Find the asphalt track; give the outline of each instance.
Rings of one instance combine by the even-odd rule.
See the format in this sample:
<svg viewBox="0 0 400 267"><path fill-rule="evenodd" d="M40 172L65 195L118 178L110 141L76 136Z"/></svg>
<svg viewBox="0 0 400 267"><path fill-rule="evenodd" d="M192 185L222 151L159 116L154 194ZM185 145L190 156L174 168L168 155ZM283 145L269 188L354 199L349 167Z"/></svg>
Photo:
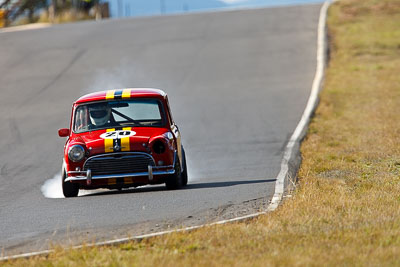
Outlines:
<svg viewBox="0 0 400 267"><path fill-rule="evenodd" d="M154 17L69 24L31 31L0 33L0 247L5 255L47 248L50 241L66 243L87 240L113 238L128 234L138 234L180 225L188 225L251 212L263 208L274 193L274 179L278 174L285 144L299 121L307 101L315 73L317 28L320 5L297 6L158 17ZM161 186L115 192L95 193L72 199L50 199L43 196L40 189L44 182L60 171L62 148L65 141L57 136L57 129L68 125L72 102L84 93L116 87L152 87L164 89L169 95L173 115L180 128L189 163L189 186L184 190L168 191Z"/></svg>

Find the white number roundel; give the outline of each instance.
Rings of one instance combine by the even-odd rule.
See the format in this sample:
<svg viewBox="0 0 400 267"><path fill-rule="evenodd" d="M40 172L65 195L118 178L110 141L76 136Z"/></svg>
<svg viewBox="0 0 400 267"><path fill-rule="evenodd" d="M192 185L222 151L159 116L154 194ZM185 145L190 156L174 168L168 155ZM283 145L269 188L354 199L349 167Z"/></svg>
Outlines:
<svg viewBox="0 0 400 267"><path fill-rule="evenodd" d="M106 132L100 135L100 138L105 139L120 139L126 137L134 136L136 133L136 132L128 130L116 130L118 131L114 131Z"/></svg>

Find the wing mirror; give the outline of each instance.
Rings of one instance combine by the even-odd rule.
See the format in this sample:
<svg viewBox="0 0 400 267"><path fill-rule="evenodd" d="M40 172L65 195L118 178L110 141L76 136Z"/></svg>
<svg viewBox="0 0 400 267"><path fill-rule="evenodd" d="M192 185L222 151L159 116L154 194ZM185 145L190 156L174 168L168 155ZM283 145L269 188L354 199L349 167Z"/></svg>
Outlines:
<svg viewBox="0 0 400 267"><path fill-rule="evenodd" d="M66 128L63 128L58 130L58 135L61 137L68 137L70 133L70 130Z"/></svg>

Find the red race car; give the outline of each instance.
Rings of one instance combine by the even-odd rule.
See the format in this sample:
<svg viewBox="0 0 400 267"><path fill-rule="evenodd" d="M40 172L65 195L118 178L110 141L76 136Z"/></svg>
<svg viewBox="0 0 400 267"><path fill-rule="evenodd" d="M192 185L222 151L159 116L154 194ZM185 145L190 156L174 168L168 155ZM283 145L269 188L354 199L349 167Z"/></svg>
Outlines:
<svg viewBox="0 0 400 267"><path fill-rule="evenodd" d="M179 130L172 117L166 93L157 89L138 89L109 90L89 94L81 97L73 104L70 125L69 129L60 129L58 133L60 137L68 137L64 149L64 155L62 171L62 189L65 197L76 197L81 189L95 189L99 188L118 189L141 186L147 184L156 184L165 183L168 189L177 189L187 184L188 180L185 153L181 143L181 138Z"/></svg>

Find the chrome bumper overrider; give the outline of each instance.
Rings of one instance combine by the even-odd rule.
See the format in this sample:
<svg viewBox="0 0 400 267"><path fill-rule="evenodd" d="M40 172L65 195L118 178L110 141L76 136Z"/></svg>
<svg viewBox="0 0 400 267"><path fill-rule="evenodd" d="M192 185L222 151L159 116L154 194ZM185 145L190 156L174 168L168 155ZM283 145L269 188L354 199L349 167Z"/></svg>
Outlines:
<svg viewBox="0 0 400 267"><path fill-rule="evenodd" d="M90 185L92 180L106 179L113 178L138 177L143 176L147 176L149 179L149 181L152 181L154 176L159 175L171 175L175 173L175 169L161 170L156 170L161 168L165 169L167 167L172 167L170 166L163 166L157 167L148 165L148 172L126 173L121 174L99 175L92 175L91 170L83 171L68 171L67 174L68 177L65 180L65 182L70 181L85 181L86 179L87 184ZM74 176L69 176L72 175Z"/></svg>

